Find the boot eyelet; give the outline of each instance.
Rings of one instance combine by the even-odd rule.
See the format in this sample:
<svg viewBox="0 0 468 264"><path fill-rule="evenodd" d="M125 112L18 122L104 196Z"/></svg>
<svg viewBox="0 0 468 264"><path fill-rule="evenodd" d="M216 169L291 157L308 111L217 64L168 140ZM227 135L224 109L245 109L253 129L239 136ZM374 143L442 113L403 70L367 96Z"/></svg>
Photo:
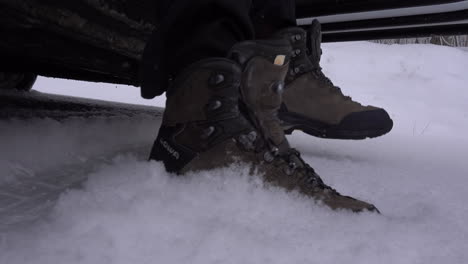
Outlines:
<svg viewBox="0 0 468 264"><path fill-rule="evenodd" d="M213 102L209 103L208 108L211 112L212 111L219 109L222 105L221 101L217 100L215 101L211 101Z"/></svg>
<svg viewBox="0 0 468 264"><path fill-rule="evenodd" d="M312 185L316 185L316 179L311 177L311 178L308 179L307 182Z"/></svg>
<svg viewBox="0 0 468 264"><path fill-rule="evenodd" d="M209 84L215 86L220 84L224 82L225 80L225 78L223 74L215 74L211 76L209 80Z"/></svg>
<svg viewBox="0 0 468 264"><path fill-rule="evenodd" d="M255 147L253 141L251 140L252 136L249 134L247 135L243 134L238 137L238 141L242 146L244 149L249 150L253 150Z"/></svg>
<svg viewBox="0 0 468 264"><path fill-rule="evenodd" d="M283 171L283 172L289 176L293 175L295 171L295 169L293 169L288 166L289 167L284 168Z"/></svg>
<svg viewBox="0 0 468 264"><path fill-rule="evenodd" d="M295 172L297 168L297 164L294 162L289 162L287 167L284 168L283 171L285 173L289 176L293 175Z"/></svg>
<svg viewBox="0 0 468 264"><path fill-rule="evenodd" d="M291 162L288 164L289 168L294 169L298 168L297 167L296 163L295 162Z"/></svg>
<svg viewBox="0 0 468 264"><path fill-rule="evenodd" d="M253 132L250 132L247 136L250 141L254 142L257 138L257 133L255 131L251 131Z"/></svg>
<svg viewBox="0 0 468 264"><path fill-rule="evenodd" d="M270 163L274 161L274 157L272 153L267 151L266 151L263 156L263 159L268 163Z"/></svg>
<svg viewBox="0 0 468 264"><path fill-rule="evenodd" d="M274 156L278 156L279 154L279 149L277 147L273 147L271 150L271 152Z"/></svg>
<svg viewBox="0 0 468 264"><path fill-rule="evenodd" d="M296 56L301 54L301 50L300 49L296 49L295 52L294 52Z"/></svg>
<svg viewBox="0 0 468 264"><path fill-rule="evenodd" d="M277 94L282 94L284 90L284 88L285 86L283 81L278 81L274 83L271 88L273 92L275 92Z"/></svg>
<svg viewBox="0 0 468 264"><path fill-rule="evenodd" d="M209 127L204 130L203 131L201 135L202 140L203 139L206 139L210 137L215 131L215 128L212 126Z"/></svg>

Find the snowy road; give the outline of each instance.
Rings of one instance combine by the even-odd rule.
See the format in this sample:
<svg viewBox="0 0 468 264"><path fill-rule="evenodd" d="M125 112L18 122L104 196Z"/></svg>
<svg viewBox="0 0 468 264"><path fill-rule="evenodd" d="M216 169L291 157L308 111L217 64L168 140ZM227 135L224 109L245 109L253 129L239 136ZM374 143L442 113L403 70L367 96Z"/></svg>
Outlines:
<svg viewBox="0 0 468 264"><path fill-rule="evenodd" d="M389 135L377 139L361 141L337 141L312 138L302 133L294 133L289 140L329 184L344 193L375 203L383 215L329 211L294 193L286 193L279 189L262 187L258 180L247 176L244 168L232 168L181 177L169 176L158 163L145 161L159 123L159 118L147 113L109 116L72 116L59 118L27 117L0 120L0 183L12 184L21 179L62 175L88 178L82 188L65 192L45 216L35 223L0 231L0 264L31 263L261 263L444 263L463 264L468 262L468 207L465 200L468 193L468 171L466 167L468 150L468 52L456 49L426 45L387 46L362 42L325 45L322 63L326 72L345 93L362 102L386 107L395 122L395 128ZM42 79L38 86L39 90L102 98L111 94L113 99L136 103L128 94L138 95L137 89L108 87L100 90L100 85L83 84L86 88L66 89L65 82Z"/></svg>
<svg viewBox="0 0 468 264"><path fill-rule="evenodd" d="M108 102L45 94L37 92L23 93L5 91L0 94L0 123L2 127L2 156L0 163L0 232L12 228L12 225L27 225L48 213L59 196L68 189L80 186L87 179L87 175L116 156L126 152L146 157L149 144L136 144L140 140L130 139L134 136L141 137L141 132L131 130L133 125L143 121L151 125L145 133L152 136L156 130L162 113L162 108ZM114 143L102 148L105 141Z"/></svg>

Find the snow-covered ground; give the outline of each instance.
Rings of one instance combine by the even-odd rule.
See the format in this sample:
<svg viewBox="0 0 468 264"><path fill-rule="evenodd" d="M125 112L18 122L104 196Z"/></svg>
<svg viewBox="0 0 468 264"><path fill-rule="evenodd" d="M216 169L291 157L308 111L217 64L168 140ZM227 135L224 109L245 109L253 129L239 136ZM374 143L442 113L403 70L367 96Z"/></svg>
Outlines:
<svg viewBox="0 0 468 264"><path fill-rule="evenodd" d="M0 181L14 181L18 175L28 174L30 178L44 171L95 157L105 157L89 175L89 180L82 189L70 191L62 195L50 215L37 223L0 234L0 264L31 263L90 263L289 263L439 263L468 264L468 209L465 198L468 193L468 171L466 164L468 145L468 53L459 49L426 45L388 46L364 42L325 44L322 62L325 71L344 92L360 102L385 107L394 119L395 127L391 133L381 138L362 141L338 141L313 138L301 133L294 133L289 139L327 182L341 192L373 202L383 214L336 212L316 205L304 197L273 188L265 188L245 174L245 169L236 167L180 177L167 174L159 163L144 161L155 135L159 121L147 116L131 119L74 118L58 121L45 119L0 121ZM140 103L137 89L129 87L40 79L36 87L40 91L78 95ZM162 99L145 103L163 105Z"/></svg>

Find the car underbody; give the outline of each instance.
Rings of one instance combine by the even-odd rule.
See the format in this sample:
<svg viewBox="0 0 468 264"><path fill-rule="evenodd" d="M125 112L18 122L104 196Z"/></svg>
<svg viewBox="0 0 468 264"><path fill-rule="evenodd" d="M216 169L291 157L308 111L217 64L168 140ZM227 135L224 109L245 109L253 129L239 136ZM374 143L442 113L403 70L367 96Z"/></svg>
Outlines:
<svg viewBox="0 0 468 264"><path fill-rule="evenodd" d="M102 0L72 0L68 1L54 0L0 0L0 25L2 37L0 39L0 87L4 88L1 83L14 87L9 76L20 74L32 79L37 75L73 79L134 85L139 86L138 72L140 60L147 41L157 26L155 22L156 6L154 1ZM298 24L306 28L315 17L323 24L323 42L423 36L434 34L468 34L468 1L417 0L413 1L395 0L346 0L338 1L316 0L297 0ZM33 85L23 81L16 87L26 89Z"/></svg>

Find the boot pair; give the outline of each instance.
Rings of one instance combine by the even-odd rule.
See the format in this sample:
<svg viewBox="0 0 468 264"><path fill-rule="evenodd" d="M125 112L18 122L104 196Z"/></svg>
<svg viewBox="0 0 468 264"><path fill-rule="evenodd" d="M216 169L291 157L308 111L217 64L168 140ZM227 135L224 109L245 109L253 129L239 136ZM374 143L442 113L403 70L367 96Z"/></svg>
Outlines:
<svg viewBox="0 0 468 264"><path fill-rule="evenodd" d="M306 129L293 122L279 119L299 114L289 110L294 101L285 100L290 95L289 89L300 90L304 82L312 78L321 69L313 69L305 56L301 56L301 52L307 53L304 40L299 47L297 43L306 37L305 32L297 28L291 28L280 32L277 39L265 41L247 41L236 44L231 50L227 58L213 58L200 61L188 67L178 75L167 94L166 108L160 130L152 150L150 158L158 161L162 161L168 171L181 174L191 171L198 171L224 167L240 162L253 168L267 183L285 188L287 190L295 190L333 209L347 209L355 212L368 211L378 211L373 205L341 194L323 182L319 175L302 159L298 151L290 147L285 135L285 130ZM301 71L296 71L295 67L306 65ZM310 94L303 94L304 98Z"/></svg>

